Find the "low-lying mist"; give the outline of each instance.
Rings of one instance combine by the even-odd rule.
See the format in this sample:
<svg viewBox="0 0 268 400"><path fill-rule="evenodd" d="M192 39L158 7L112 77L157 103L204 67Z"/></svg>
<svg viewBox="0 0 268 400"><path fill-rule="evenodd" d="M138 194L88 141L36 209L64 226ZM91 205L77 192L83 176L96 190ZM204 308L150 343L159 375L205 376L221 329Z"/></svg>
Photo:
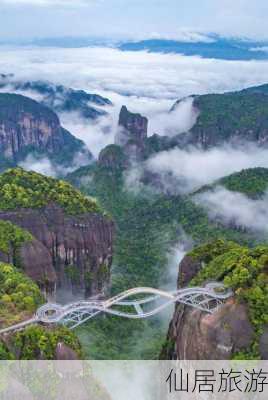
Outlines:
<svg viewBox="0 0 268 400"><path fill-rule="evenodd" d="M219 220L224 224L228 225L232 224L238 227L245 228L260 233L268 234L268 192L261 199L253 200L241 193L230 191L218 185L213 191L209 191L195 196L195 202L205 208L208 214L211 218Z"/></svg>
<svg viewBox="0 0 268 400"><path fill-rule="evenodd" d="M254 144L246 144L242 147L234 147L230 145L226 145L208 150L204 150L194 147L186 150L182 150L177 148L169 151L164 151L157 154L148 160L146 164L146 168L153 172L158 174L162 185L168 192L175 193L190 193L204 185L212 183L220 178L248 168L259 167L268 167L268 148L263 148L259 147ZM177 180L177 184L174 186L174 180Z"/></svg>

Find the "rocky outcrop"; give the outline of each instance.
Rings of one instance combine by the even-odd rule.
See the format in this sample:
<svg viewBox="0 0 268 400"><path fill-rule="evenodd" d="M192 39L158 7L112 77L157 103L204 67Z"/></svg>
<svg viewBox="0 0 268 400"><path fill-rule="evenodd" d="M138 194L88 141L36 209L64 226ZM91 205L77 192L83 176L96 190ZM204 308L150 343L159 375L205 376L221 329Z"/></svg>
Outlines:
<svg viewBox="0 0 268 400"><path fill-rule="evenodd" d="M254 337L254 332L249 320L246 306L242 304L237 304L233 298L216 312L212 314L207 314L193 308L181 306L177 306L171 323L169 328L168 339L169 344L164 351L166 359L181 359L202 360L211 359L215 360L230 359L234 353L249 347Z"/></svg>
<svg viewBox="0 0 268 400"><path fill-rule="evenodd" d="M59 342L56 347L55 354L55 359L58 360L69 360L67 361L74 360L78 360L79 358L77 354L73 349L69 347L65 344L61 342Z"/></svg>
<svg viewBox="0 0 268 400"><path fill-rule="evenodd" d="M82 153L87 157L89 162L92 157L88 150L86 150L83 142L77 139L67 131L61 127L60 122L56 114L48 108L29 98L17 94L0 93L0 157L10 163L10 165L15 165L26 157L31 152L46 156L59 163L64 164L72 162L74 157L78 153Z"/></svg>
<svg viewBox="0 0 268 400"><path fill-rule="evenodd" d="M120 112L119 118L119 122L118 131L115 138L115 144L123 147L127 156L135 161L140 159L144 157L145 143L147 138L148 124L148 119L140 115L129 112L126 106L123 106Z"/></svg>
<svg viewBox="0 0 268 400"><path fill-rule="evenodd" d="M190 307L177 304L169 328L167 340L162 352L161 358L166 359L180 359L203 360L230 359L234 353L241 351L246 348L249 348L254 338L254 330L249 320L247 308L246 304L236 302L235 298L231 298L217 311L212 314L208 314ZM202 267L201 263L188 256L181 261L178 283L178 287L182 287L188 285L191 280ZM262 340L265 341L265 335Z"/></svg>
<svg viewBox="0 0 268 400"><path fill-rule="evenodd" d="M41 209L23 209L6 212L0 211L0 219L9 221L29 231L36 239L25 243L21 246L19 256L21 264L27 275L37 282L47 296L54 297L56 289L63 289L75 293L82 293L87 296L104 294L109 286L110 268L112 261L113 229L113 222L100 214L87 213L81 216L67 216L59 205L51 204ZM12 252L4 261L12 262Z"/></svg>

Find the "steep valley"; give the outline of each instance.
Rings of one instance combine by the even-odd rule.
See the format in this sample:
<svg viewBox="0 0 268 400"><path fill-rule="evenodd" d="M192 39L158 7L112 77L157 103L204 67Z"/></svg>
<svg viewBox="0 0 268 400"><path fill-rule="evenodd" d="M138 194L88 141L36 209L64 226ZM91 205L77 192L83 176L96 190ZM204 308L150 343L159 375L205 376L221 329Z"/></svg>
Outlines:
<svg viewBox="0 0 268 400"><path fill-rule="evenodd" d="M84 167L68 176L68 179L85 193L96 196L101 203L112 215L116 225L116 239L114 249L114 262L112 270L112 292L116 294L123 290L138 286L163 287L170 285L169 274L169 255L176 246L184 243L187 236L193 240L192 245L209 242L220 237L226 240L233 240L245 245L251 245L258 242L258 237L253 233L246 230L242 230L234 225L227 226L220 222L211 220L203 209L195 204L190 196L172 196L154 193L148 188L136 193L128 189L125 184L125 165L122 161L122 154L116 146L110 146L100 157L99 163L89 167ZM77 332L86 354L89 358L106 359L153 359L158 357L165 342L165 337L171 308L168 313L152 320L140 321L130 321L109 316L99 317L78 329ZM257 171L251 181L254 186L257 175ZM168 288L175 289L175 279ZM177 259L177 272L179 262ZM249 184L246 178L245 183Z"/></svg>
<svg viewBox="0 0 268 400"><path fill-rule="evenodd" d="M94 359L138 359L175 358L265 357L267 309L267 229L265 225L268 179L267 168L247 169L222 178L191 192L180 191L181 180L149 170L147 162L152 155L172 149L183 149L190 152L193 145L201 151L235 142L235 146L244 145L250 140L257 149L267 144L267 95L264 87L252 91L231 94L198 96L194 98L194 107L199 109L195 126L188 132L170 137L155 135L148 137L148 119L140 114L130 112L124 105L120 113L116 143L103 148L97 161L87 152L90 163L65 176L65 181L51 178L19 168L9 169L0 175L0 252L2 288L0 307L0 323L3 327L28 318L44 300L67 302L75 298L80 299L90 297L104 298L134 287L147 287L176 289L176 277L180 272L179 287L195 283L202 286L209 279L222 281L235 291L235 296L214 319L194 310L176 305L174 315L172 307L167 312L149 320L127 320L112 316L100 315L71 332L65 328L48 329L42 326L31 327L8 338L1 344L3 356L24 358L83 357ZM30 152L46 154L67 172L77 150L82 152L83 144L62 128L56 114L45 106L22 96L0 94L0 116L2 120L2 139L3 170L8 164L15 165ZM179 267L179 257L172 266L174 272L170 277L170 257L178 247L188 252ZM45 91L52 89L55 96L63 90L66 95L75 97L80 93L64 91L62 87L45 87ZM253 211L253 219L244 218L249 208ZM167 180L174 187L175 191L165 190ZM206 330L199 342L194 333ZM136 181L128 179L138 171L140 175ZM239 341L239 331L244 328L243 340ZM234 112L231 119L225 118L232 108ZM214 353L209 340L220 350ZM59 349L62 343L66 347L62 355ZM81 93L82 102L88 98L86 93ZM240 207L232 208L237 198ZM169 320L172 321L166 338ZM227 204L227 196L233 196Z"/></svg>

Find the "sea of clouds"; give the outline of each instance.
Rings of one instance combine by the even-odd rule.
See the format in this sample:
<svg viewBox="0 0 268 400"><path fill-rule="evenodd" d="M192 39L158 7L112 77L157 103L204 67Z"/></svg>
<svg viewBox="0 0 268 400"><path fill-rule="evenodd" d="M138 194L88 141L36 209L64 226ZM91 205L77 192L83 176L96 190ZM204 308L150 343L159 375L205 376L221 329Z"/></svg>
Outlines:
<svg viewBox="0 0 268 400"><path fill-rule="evenodd" d="M85 121L77 115L61 115L61 121L64 127L68 129L76 136L84 141L96 157L102 148L113 142L120 109L123 104L127 105L131 111L141 113L149 118L149 134L171 135L190 129L196 120L191 105L191 99L185 101L170 114L170 109L176 100L195 94L201 94L237 90L250 86L268 82L268 61L228 61L191 57L175 54L156 54L143 51L139 52L123 52L117 49L96 47L68 49L31 47L19 48L3 46L0 50L0 73L15 73L16 79L27 80L46 80L78 89L83 89L91 93L95 92L112 100L114 107L107 107L110 116L101 118L96 122ZM34 92L27 92L29 96L40 99Z"/></svg>
<svg viewBox="0 0 268 400"><path fill-rule="evenodd" d="M17 80L45 80L77 89L81 89L107 97L113 102L113 106L103 107L109 114L94 121L89 121L74 113L60 115L62 125L76 136L84 141L96 158L105 146L114 142L120 108L124 103L132 112L139 112L149 118L149 134L170 135L189 130L194 124L197 116L192 107L192 98L184 98L189 95L237 90L250 86L268 82L268 61L228 61L191 57L175 54L157 54L145 52L122 52L118 49L93 47L69 49L29 47L0 47L0 73L14 73ZM206 151L193 148L186 151L177 149L160 153L148 161L146 168L163 175L164 184L169 185L169 181L166 176L171 175L183 182L177 190L185 193L230 173L246 168L257 166L268 167L268 151L251 145L238 149L227 146ZM48 159L36 160L28 158L23 166L53 175ZM178 99L185 99L171 112L171 108ZM23 93L40 100L33 91Z"/></svg>

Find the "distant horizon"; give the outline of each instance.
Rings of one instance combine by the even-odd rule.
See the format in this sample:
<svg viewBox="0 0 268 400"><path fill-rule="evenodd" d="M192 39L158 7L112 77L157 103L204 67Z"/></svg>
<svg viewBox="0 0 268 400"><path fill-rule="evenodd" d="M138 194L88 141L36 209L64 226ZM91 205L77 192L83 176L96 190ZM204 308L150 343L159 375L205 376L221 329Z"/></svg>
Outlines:
<svg viewBox="0 0 268 400"><path fill-rule="evenodd" d="M36 41L55 40L75 40L77 41L82 40L95 41L120 44L126 42L138 42L155 40L156 41L171 41L188 44L197 43L205 43L210 44L220 40L229 41L237 41L243 43L259 43L263 44L268 43L268 36L265 38L257 38L240 35L221 35L214 32L209 32L205 33L190 31L188 32L184 31L182 36L175 36L161 35L163 36L155 35L139 36L123 35L104 36L96 35L60 35L46 35L40 36L34 35L30 37L12 37L0 38L0 44L13 43L17 44L32 43Z"/></svg>
<svg viewBox="0 0 268 400"><path fill-rule="evenodd" d="M229 0L202 0L202 7L196 7L196 0L149 0L145 1L139 0L121 0L0 0L0 9L1 19L0 34L1 40L71 37L96 38L127 40L139 40L155 37L166 39L184 40L197 41L195 40L208 41L213 33L222 37L233 38L245 38L257 41L268 41L268 28L267 24L268 8L267 0L258 0L254 3L250 0L240 0L236 2Z"/></svg>

